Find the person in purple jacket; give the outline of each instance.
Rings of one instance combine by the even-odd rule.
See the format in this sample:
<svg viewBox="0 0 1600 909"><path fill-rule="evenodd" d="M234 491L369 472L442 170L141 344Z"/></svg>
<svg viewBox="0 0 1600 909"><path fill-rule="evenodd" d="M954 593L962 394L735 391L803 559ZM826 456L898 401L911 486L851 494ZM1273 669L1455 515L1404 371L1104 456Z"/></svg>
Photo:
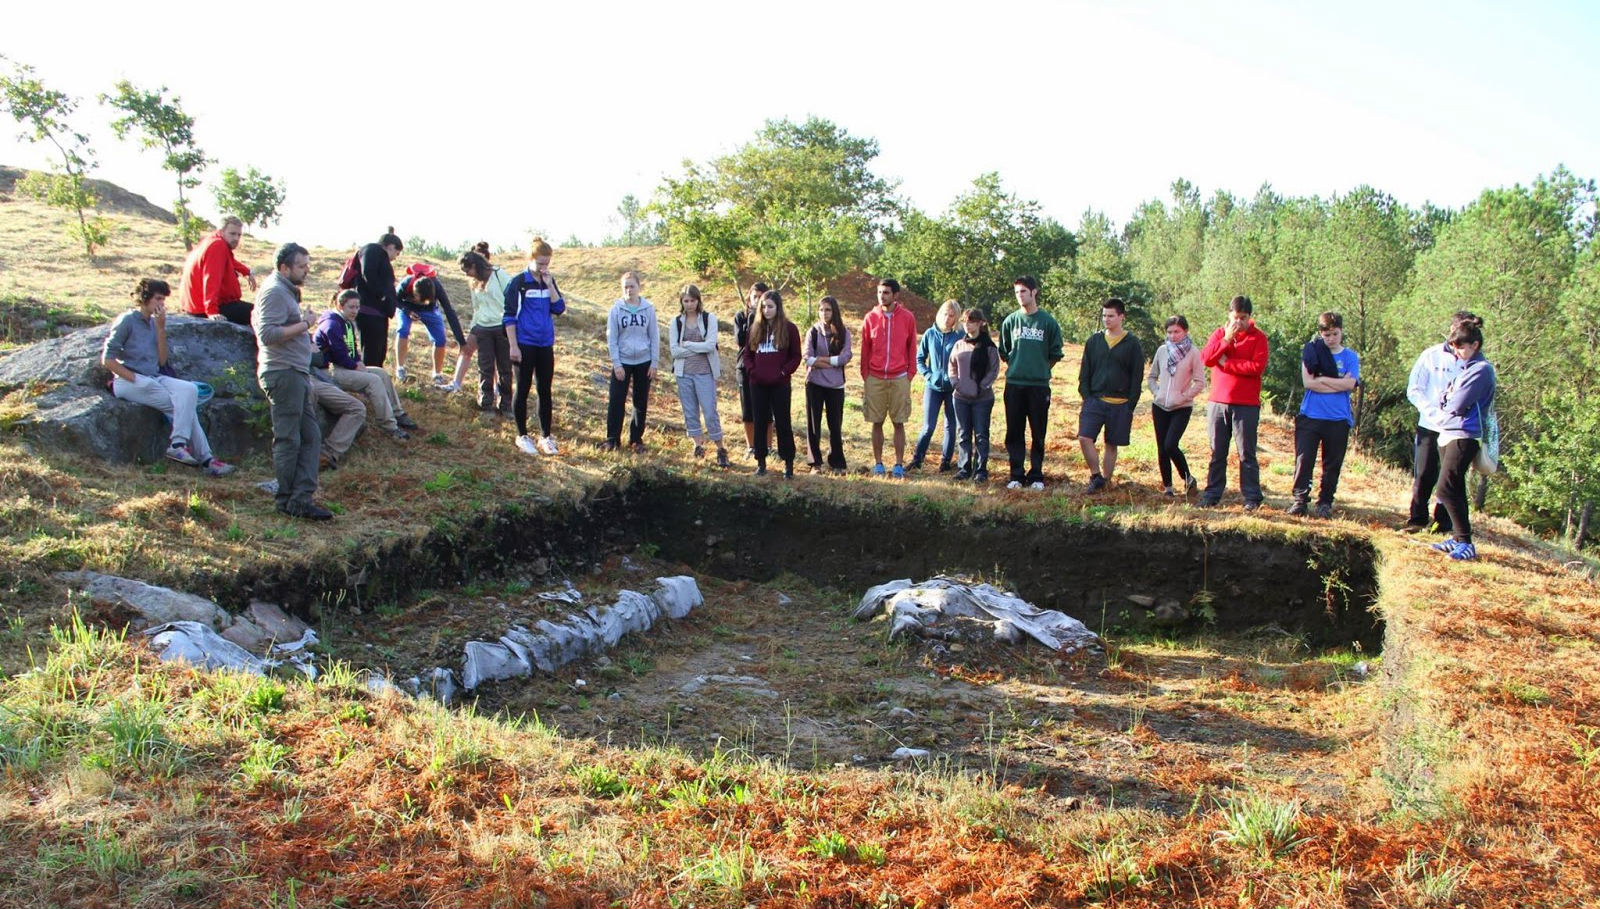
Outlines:
<svg viewBox="0 0 1600 909"><path fill-rule="evenodd" d="M826 419L829 445L827 469L842 474L847 468L841 433L845 396L845 367L852 358L851 334L843 323L838 302L833 296L824 296L818 304L818 321L806 334L803 351L803 360L808 370L805 388L808 449L811 469L814 473L823 471L822 436L824 419Z"/></svg>
<svg viewBox="0 0 1600 909"><path fill-rule="evenodd" d="M327 312L319 319L313 335L313 342L325 360L334 384L346 392L365 395L375 423L392 437L402 440L411 438L407 430L418 428L416 423L405 413L389 373L380 367L365 366L361 361L356 322L359 313L360 297L356 290L345 290L336 293L333 300L334 309Z"/></svg>
<svg viewBox="0 0 1600 909"><path fill-rule="evenodd" d="M1450 519L1452 531L1445 539L1432 545L1434 549L1457 561L1477 559L1477 553L1472 539L1467 490L1467 472L1478 455L1497 388L1497 377L1494 369L1482 352L1483 341L1482 320L1476 316L1456 322L1447 340L1456 358L1464 364L1445 390L1438 404L1442 418L1438 437L1442 469L1437 493Z"/></svg>
<svg viewBox="0 0 1600 909"><path fill-rule="evenodd" d="M790 378L801 363L802 349L798 328L785 317L780 293L768 290L764 295L750 330L747 344L741 353L749 379L753 413L756 423L754 436L757 477L765 475L768 450L768 426L776 425L778 455L785 463L784 478L792 478L796 448L791 419L791 395Z"/></svg>
<svg viewBox="0 0 1600 909"><path fill-rule="evenodd" d="M514 412L518 432L517 447L526 454L557 455L558 449L552 434L553 412L551 393L554 370L553 346L555 338L554 317L565 312L565 300L548 268L554 249L541 237L534 237L527 269L512 278L505 291L505 312L503 320L510 347L510 358L516 369ZM540 439L536 443L528 430L528 395L535 381L537 385Z"/></svg>

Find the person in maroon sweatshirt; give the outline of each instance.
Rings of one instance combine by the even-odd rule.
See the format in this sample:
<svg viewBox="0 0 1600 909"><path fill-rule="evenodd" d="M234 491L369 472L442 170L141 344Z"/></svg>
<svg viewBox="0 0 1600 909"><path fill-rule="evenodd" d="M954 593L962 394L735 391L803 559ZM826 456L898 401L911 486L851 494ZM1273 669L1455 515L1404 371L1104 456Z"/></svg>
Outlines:
<svg viewBox="0 0 1600 909"><path fill-rule="evenodd" d="M1240 295L1231 300L1226 323L1211 335L1201 353L1203 364L1211 369L1211 388L1207 413L1207 428L1212 451L1207 484L1198 501L1203 508L1219 505L1227 484L1226 478L1229 444L1236 444L1240 459L1240 488L1246 512L1258 509L1263 500L1256 452L1262 378L1268 362L1268 339L1251 318L1252 304L1247 296Z"/></svg>
<svg viewBox="0 0 1600 909"><path fill-rule="evenodd" d="M801 363L802 347L798 328L785 316L780 293L768 290L763 296L749 331L748 339L740 355L749 380L752 414L755 422L753 442L758 476L765 475L768 450L769 426L775 425L778 453L785 464L784 478L792 478L796 448L791 419L791 391L790 378Z"/></svg>

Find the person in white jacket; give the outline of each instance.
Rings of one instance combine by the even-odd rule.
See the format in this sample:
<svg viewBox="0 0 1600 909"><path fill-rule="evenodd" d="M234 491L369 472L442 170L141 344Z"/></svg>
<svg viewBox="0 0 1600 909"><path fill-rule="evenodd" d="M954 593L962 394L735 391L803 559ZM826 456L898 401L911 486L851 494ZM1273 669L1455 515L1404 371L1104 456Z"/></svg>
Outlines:
<svg viewBox="0 0 1600 909"><path fill-rule="evenodd" d="M717 410L717 389L721 367L717 346L719 327L716 318L705 310L699 288L689 283L680 294L680 313L672 321L669 331L669 347L686 433L694 445L694 457L703 457L702 431L716 447L718 466L730 467Z"/></svg>
<svg viewBox="0 0 1600 909"><path fill-rule="evenodd" d="M1147 374L1147 386L1152 394L1152 414L1158 451L1158 462L1165 495L1174 497L1173 472L1175 466L1188 494L1197 490L1197 484L1181 448L1181 441L1192 415L1194 400L1207 386L1207 372L1203 365L1200 352L1189 337L1187 321L1183 315L1174 315L1165 322L1166 341L1156 351Z"/></svg>

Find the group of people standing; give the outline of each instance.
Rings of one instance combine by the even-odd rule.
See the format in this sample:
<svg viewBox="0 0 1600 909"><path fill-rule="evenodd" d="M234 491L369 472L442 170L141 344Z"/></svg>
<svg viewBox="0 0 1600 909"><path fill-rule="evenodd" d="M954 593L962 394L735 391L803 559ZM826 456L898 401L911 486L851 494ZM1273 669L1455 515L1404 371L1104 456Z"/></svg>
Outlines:
<svg viewBox="0 0 1600 909"><path fill-rule="evenodd" d="M250 325L257 339L259 380L270 406L279 511L325 521L333 514L314 500L318 470L334 468L370 412L382 430L400 440L416 429L397 393L411 323L423 323L434 345L434 385L458 391L470 357L477 357L477 406L516 420L518 449L530 455L555 455L552 394L556 323L567 302L550 270L552 247L535 237L525 269L509 277L481 243L458 261L472 293L465 333L434 269L418 262L397 278L392 264L405 247L391 230L350 257L329 311L313 322L300 297L310 263L306 249L290 242L278 250L274 273L259 284L234 256L243 225L231 217L188 258L180 295L189 314ZM945 427L938 468L961 480L987 482L994 387L1005 365L1003 408L1010 489L1041 490L1052 371L1063 355L1061 326L1039 304L1039 281L1023 275L1012 283L1017 308L1003 319L994 340L985 311L947 301L922 333L892 277L877 283L876 303L853 334L835 297L821 298L815 323L803 332L786 314L782 294L758 281L733 319L734 370L747 453L763 476L774 453L792 478L798 453L792 419L791 377L804 366L806 456L813 472L847 470L842 433L847 368L855 360L863 378L862 412L871 429L872 475L900 477L923 468L939 426ZM1248 296L1231 299L1224 322L1197 348L1183 314L1165 320L1165 340L1147 360L1140 340L1125 330L1125 301L1108 298L1080 359L1078 438L1092 495L1110 485L1142 391L1149 390L1161 484L1167 496L1198 494L1197 505L1215 507L1225 495L1230 449L1238 454L1242 508L1253 512L1263 504L1256 448L1269 339L1254 322ZM1457 312L1443 345L1423 352L1411 373L1407 395L1419 411L1408 532L1436 527L1448 536L1433 547L1459 561L1474 558L1465 476L1478 454L1495 393L1495 373L1483 354L1482 319ZM1355 415L1350 400L1360 381L1360 358L1344 341L1341 315L1325 311L1301 353L1302 400L1295 421L1295 463L1288 515L1330 517ZM198 385L172 376L166 362L165 282L144 278L134 291L135 309L116 320L103 352L114 395L157 408L173 420L168 457L221 477L234 469L213 456L197 419ZM628 271L606 319L609 389L604 450L619 450L628 400L627 447L642 453L651 388L660 367L660 322L636 272ZM714 445L717 465L731 467L716 403L722 374L721 325L692 283L679 293L679 312L669 320L668 351L687 434L699 459ZM1209 388L1206 425L1211 454L1203 488L1181 447L1197 398ZM913 373L923 376L923 429L905 459ZM401 364L393 377L384 369L390 320L398 311ZM461 350L453 379L443 376L447 320ZM339 418L325 441L318 424L319 405ZM1314 505L1310 495L1319 452L1322 471ZM242 302L242 277L255 292L254 303ZM529 396L537 397L536 432L530 424Z"/></svg>

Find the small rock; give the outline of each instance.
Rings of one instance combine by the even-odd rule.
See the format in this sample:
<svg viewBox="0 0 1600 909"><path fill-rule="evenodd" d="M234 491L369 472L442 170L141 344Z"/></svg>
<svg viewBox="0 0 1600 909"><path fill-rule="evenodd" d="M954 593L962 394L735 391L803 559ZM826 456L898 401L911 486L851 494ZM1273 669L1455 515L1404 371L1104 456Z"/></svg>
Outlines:
<svg viewBox="0 0 1600 909"><path fill-rule="evenodd" d="M779 592L777 602L779 606L784 606L789 605L795 601L784 593Z"/></svg>
<svg viewBox="0 0 1600 909"><path fill-rule="evenodd" d="M896 718L912 719L916 716L912 711L904 707L895 707L889 711L889 717Z"/></svg>
<svg viewBox="0 0 1600 909"><path fill-rule="evenodd" d="M1155 598L1147 595L1128 595L1127 600L1145 609L1151 608L1155 602Z"/></svg>
<svg viewBox="0 0 1600 909"><path fill-rule="evenodd" d="M930 754L929 750L923 749L911 748L902 746L894 751L891 756L894 760L919 760L928 758Z"/></svg>
<svg viewBox="0 0 1600 909"><path fill-rule="evenodd" d="M581 678L579 678L574 680L573 686L574 688L581 689L587 687L587 681Z"/></svg>
<svg viewBox="0 0 1600 909"><path fill-rule="evenodd" d="M1352 669L1358 676L1365 677L1370 671L1369 665L1366 661L1362 661L1355 664Z"/></svg>
<svg viewBox="0 0 1600 909"><path fill-rule="evenodd" d="M619 692L614 691L608 694L608 700L616 701L620 701L624 695Z"/></svg>
<svg viewBox="0 0 1600 909"><path fill-rule="evenodd" d="M557 713L566 713L571 712L573 708L568 704L561 704L557 709Z"/></svg>

